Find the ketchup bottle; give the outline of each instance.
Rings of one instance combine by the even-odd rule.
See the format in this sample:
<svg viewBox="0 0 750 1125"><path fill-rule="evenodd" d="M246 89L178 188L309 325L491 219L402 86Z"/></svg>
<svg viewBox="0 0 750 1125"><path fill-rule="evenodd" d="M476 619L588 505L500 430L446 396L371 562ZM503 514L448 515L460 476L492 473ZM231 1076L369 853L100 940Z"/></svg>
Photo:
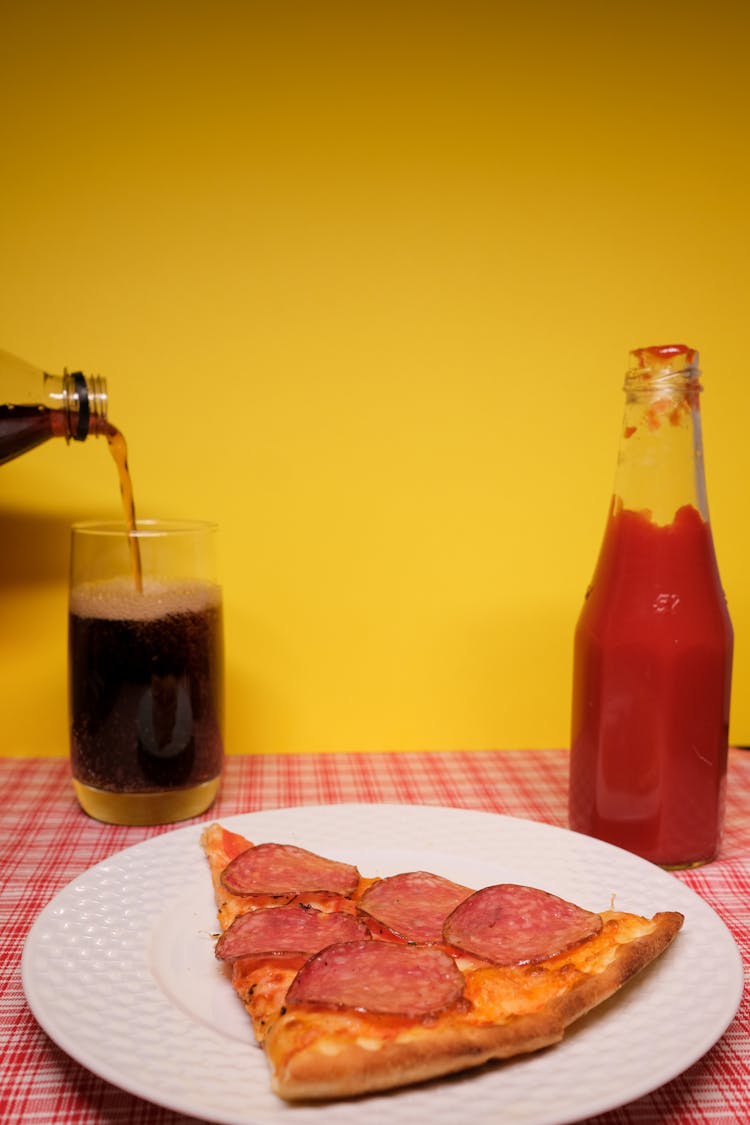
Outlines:
<svg viewBox="0 0 750 1125"><path fill-rule="evenodd" d="M636 349L625 382L626 401L613 496L600 553L575 633L569 804L570 827L624 848L669 869L696 866L714 859L720 846L725 792L733 633L718 570L708 516L701 440L698 353L683 344Z"/></svg>
<svg viewBox="0 0 750 1125"><path fill-rule="evenodd" d="M106 382L103 378L86 376L79 372L50 375L6 352L0 351L0 465L55 437L83 441L91 433L106 432L107 402Z"/></svg>

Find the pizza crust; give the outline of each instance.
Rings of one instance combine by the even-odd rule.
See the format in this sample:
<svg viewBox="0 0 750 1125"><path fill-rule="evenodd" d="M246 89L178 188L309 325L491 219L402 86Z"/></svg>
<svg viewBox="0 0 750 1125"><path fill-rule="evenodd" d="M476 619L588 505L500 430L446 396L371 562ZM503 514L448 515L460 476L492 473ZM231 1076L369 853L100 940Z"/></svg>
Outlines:
<svg viewBox="0 0 750 1125"><path fill-rule="evenodd" d="M559 1042L564 1030L551 1013L518 1017L503 1027L483 1027L455 1024L433 1029L412 1029L393 1039L364 1035L349 1039L344 1017L339 1036L332 1020L327 1034L310 1034L312 1022L287 1013L278 1020L267 1035L265 1047L271 1070L271 1088L282 1098L289 1101L338 1099L405 1086L479 1066L490 1060L531 1052Z"/></svg>

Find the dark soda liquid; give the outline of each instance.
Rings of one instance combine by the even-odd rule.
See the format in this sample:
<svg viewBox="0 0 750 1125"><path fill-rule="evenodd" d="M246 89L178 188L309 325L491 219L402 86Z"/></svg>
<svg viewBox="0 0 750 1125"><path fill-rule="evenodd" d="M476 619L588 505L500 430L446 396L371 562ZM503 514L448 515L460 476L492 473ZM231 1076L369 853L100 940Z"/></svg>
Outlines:
<svg viewBox="0 0 750 1125"><path fill-rule="evenodd" d="M109 422L99 420L98 432L103 433L107 440L117 470L124 517L127 530L129 534L128 542L133 580L135 588L138 592L142 592L143 582L140 546L137 536L133 534L136 529L136 517L133 486L128 463L127 445L123 434Z"/></svg>
<svg viewBox="0 0 750 1125"><path fill-rule="evenodd" d="M66 431L66 419L63 412L51 410L39 405L22 406L5 404L0 406L0 465L42 444L54 436L62 436Z"/></svg>
<svg viewBox="0 0 750 1125"><path fill-rule="evenodd" d="M136 592L126 578L82 585L71 592L69 635L71 738L71 767L77 791L88 813L118 823L160 823L195 815L209 805L216 792L223 763L223 649L221 601L218 587L203 583L146 583L142 592Z"/></svg>

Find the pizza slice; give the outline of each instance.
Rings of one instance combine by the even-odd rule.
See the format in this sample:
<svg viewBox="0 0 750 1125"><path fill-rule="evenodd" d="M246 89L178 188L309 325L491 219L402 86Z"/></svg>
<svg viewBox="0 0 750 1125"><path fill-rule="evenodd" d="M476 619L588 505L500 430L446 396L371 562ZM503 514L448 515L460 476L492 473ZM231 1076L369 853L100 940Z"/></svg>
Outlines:
<svg viewBox="0 0 750 1125"><path fill-rule="evenodd" d="M256 1038L266 1052L274 1092L288 1101L340 1098L408 1085L543 1048L561 1040L568 1025L608 998L667 948L683 924L682 914L662 911L651 919L610 909L595 914L537 888L504 883L474 891L431 872L406 872L383 879L364 878L357 868L287 844L253 843L215 824L206 828L201 841L210 865L221 930L215 956L231 966L232 983L251 1018Z"/></svg>

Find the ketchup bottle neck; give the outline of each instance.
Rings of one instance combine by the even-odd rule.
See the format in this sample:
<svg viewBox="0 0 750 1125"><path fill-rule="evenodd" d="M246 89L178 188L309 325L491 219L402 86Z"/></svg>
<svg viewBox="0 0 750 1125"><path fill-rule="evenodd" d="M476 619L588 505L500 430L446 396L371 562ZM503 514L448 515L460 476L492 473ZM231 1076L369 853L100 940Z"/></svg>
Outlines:
<svg viewBox="0 0 750 1125"><path fill-rule="evenodd" d="M708 517L701 429L700 402L701 387L697 352L682 345L641 349L631 353L634 362L626 374L625 389L626 399L614 487L615 502L628 509L650 513L652 520L661 525L671 524L677 511L688 504L695 507L706 522Z"/></svg>

